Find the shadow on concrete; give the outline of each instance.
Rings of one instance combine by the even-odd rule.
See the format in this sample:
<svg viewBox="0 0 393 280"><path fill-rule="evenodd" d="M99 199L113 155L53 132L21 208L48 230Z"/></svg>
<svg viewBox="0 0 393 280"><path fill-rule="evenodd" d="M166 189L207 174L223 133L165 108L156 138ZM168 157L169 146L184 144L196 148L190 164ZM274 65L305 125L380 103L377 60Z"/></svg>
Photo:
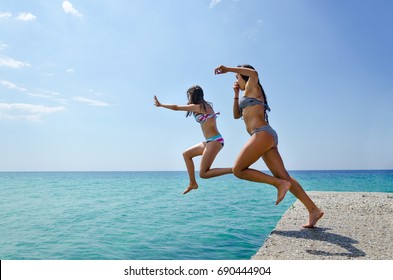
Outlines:
<svg viewBox="0 0 393 280"><path fill-rule="evenodd" d="M349 237L333 233L326 232L331 228L314 228L312 229L303 229L299 231L287 231L275 230L271 233L278 235L292 238L303 239L319 241L333 244L339 246L348 251L349 252L341 253L318 250L306 250L309 254L323 256L339 256L351 258L364 257L366 253L356 248L353 244L357 244L358 241Z"/></svg>

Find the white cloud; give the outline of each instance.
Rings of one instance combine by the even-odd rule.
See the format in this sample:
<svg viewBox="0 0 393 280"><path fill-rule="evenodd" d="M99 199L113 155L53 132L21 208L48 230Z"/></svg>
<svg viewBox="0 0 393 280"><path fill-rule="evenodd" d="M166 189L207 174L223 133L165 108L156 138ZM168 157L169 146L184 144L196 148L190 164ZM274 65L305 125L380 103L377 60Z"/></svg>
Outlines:
<svg viewBox="0 0 393 280"><path fill-rule="evenodd" d="M89 89L89 92L97 96L103 96L104 94L100 92L96 92L95 90L91 89Z"/></svg>
<svg viewBox="0 0 393 280"><path fill-rule="evenodd" d="M6 119L17 120L40 121L42 116L48 114L56 113L57 112L64 111L65 107L61 106L53 107L43 105L39 105L22 103L0 103L0 118Z"/></svg>
<svg viewBox="0 0 393 280"><path fill-rule="evenodd" d="M210 8L213 8L223 0L212 0L210 4Z"/></svg>
<svg viewBox="0 0 393 280"><path fill-rule="evenodd" d="M4 80L0 80L0 85L12 90L15 90L23 93L29 96L37 98L41 98L50 99L56 102L63 104L67 104L67 100L64 99L60 97L60 93L46 90L38 89L33 92L23 87L21 87L17 85L12 82Z"/></svg>
<svg viewBox="0 0 393 280"><path fill-rule="evenodd" d="M16 90L24 92L28 90L22 87L20 87L13 83L9 81L4 80L0 80L0 85L1 85L9 89Z"/></svg>
<svg viewBox="0 0 393 280"><path fill-rule="evenodd" d="M69 1L63 1L63 2L62 6L64 11L68 14L68 13L74 16L78 17L82 17L83 15L83 14L76 10L73 6Z"/></svg>
<svg viewBox="0 0 393 280"><path fill-rule="evenodd" d="M7 18L12 17L12 14L8 12L0 12L0 18Z"/></svg>
<svg viewBox="0 0 393 280"><path fill-rule="evenodd" d="M63 111L65 109L63 106L51 107L43 105L39 105L22 103L0 103L0 110L17 110L24 111L36 114L47 114L54 113L59 111Z"/></svg>
<svg viewBox="0 0 393 280"><path fill-rule="evenodd" d="M31 66L29 63L16 60L12 58L5 56L1 56L0 54L0 67L3 66L13 68L29 67Z"/></svg>
<svg viewBox="0 0 393 280"><path fill-rule="evenodd" d="M32 15L34 14L28 13L20 13L16 18L17 20L26 21L32 21L36 20L36 16Z"/></svg>
<svg viewBox="0 0 393 280"><path fill-rule="evenodd" d="M109 104L104 102L91 99L83 97L74 97L74 100L78 102L86 104L91 106L104 107L111 105Z"/></svg>
<svg viewBox="0 0 393 280"><path fill-rule="evenodd" d="M36 93L28 92L27 95L34 97L41 98L54 99L54 94L37 93Z"/></svg>
<svg viewBox="0 0 393 280"><path fill-rule="evenodd" d="M18 16L14 17L15 20L26 21L32 21L36 20L37 17L29 12L30 13L23 12L21 13L19 13ZM12 13L8 12L0 12L0 18L9 18L13 17Z"/></svg>
<svg viewBox="0 0 393 280"><path fill-rule="evenodd" d="M66 69L66 73L74 73L75 71L75 69L69 68L70 69Z"/></svg>

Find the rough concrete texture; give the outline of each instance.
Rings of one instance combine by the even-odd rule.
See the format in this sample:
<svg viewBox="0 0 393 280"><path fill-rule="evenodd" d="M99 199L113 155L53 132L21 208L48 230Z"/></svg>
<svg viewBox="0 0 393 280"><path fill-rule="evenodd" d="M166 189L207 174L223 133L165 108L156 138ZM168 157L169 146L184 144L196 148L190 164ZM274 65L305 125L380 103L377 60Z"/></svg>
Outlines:
<svg viewBox="0 0 393 280"><path fill-rule="evenodd" d="M359 260L393 260L393 193L353 192L308 192L309 196L326 213L313 229L305 229L301 227L308 221L308 212L300 201L296 201L284 214L282 218L258 252L251 259L274 260L346 260L350 259Z"/></svg>

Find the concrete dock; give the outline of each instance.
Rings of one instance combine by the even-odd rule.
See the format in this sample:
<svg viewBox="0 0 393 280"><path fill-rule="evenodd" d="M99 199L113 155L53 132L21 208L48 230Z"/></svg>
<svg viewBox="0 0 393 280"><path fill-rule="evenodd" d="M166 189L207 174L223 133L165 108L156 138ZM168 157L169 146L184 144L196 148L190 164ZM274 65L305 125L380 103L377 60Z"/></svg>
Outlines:
<svg viewBox="0 0 393 280"><path fill-rule="evenodd" d="M326 213L313 229L305 229L301 227L308 221L308 212L300 201L296 201L285 213L260 249L252 258L256 260L373 260L393 260L393 193L359 192L308 192L309 196Z"/></svg>

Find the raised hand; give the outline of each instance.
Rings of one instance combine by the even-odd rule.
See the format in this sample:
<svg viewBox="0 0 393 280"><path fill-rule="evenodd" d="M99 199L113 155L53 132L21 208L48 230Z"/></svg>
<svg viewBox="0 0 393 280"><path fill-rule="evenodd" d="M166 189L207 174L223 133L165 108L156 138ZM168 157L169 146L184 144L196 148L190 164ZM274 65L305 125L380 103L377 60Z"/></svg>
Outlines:
<svg viewBox="0 0 393 280"><path fill-rule="evenodd" d="M239 82L235 82L233 86L233 89L235 93L235 97L238 97L240 89L240 87L238 83Z"/></svg>
<svg viewBox="0 0 393 280"><path fill-rule="evenodd" d="M156 104L154 104L156 107L160 107L161 105L161 104L155 94L154 96L154 103Z"/></svg>
<svg viewBox="0 0 393 280"><path fill-rule="evenodd" d="M217 67L216 67L214 72L216 73L214 74L224 74L228 72L227 67L226 67L222 65L221 65Z"/></svg>

